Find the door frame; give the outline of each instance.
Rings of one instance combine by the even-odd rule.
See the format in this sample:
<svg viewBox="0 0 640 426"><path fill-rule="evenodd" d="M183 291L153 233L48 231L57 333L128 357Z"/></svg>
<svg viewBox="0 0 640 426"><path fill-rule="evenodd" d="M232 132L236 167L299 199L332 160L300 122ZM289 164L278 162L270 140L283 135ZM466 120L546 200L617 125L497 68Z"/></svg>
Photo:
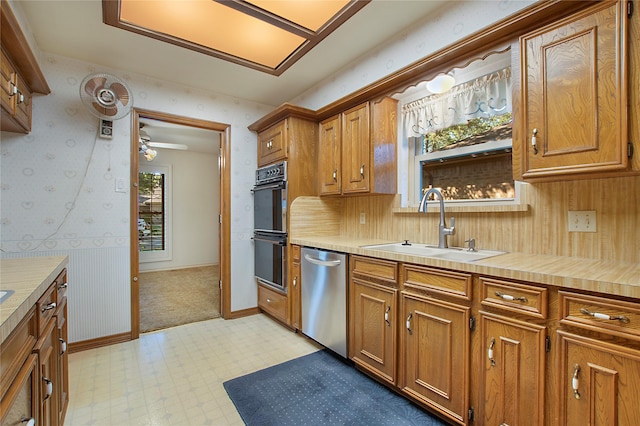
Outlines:
<svg viewBox="0 0 640 426"><path fill-rule="evenodd" d="M138 215L138 184L140 163L139 158L139 123L141 118L147 118L176 124L221 132L219 161L220 183L220 205L219 209L220 225L219 265L220 277L220 310L222 319L231 317L230 304L231 297L230 278L230 219L231 215L230 194L230 125L221 123L139 108L133 108L131 124L130 209L130 272L131 314L131 340L139 338L140 330L139 260L137 219Z"/></svg>

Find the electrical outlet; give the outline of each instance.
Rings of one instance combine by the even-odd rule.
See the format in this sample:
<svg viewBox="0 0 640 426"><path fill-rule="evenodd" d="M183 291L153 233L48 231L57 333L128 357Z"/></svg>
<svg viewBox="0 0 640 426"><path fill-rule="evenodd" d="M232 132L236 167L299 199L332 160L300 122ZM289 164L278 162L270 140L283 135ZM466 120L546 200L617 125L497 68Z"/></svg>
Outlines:
<svg viewBox="0 0 640 426"><path fill-rule="evenodd" d="M596 232L597 229L596 224L596 211L568 211L568 228L569 232Z"/></svg>
<svg viewBox="0 0 640 426"><path fill-rule="evenodd" d="M366 224L366 214L363 212L361 212L360 215L360 224Z"/></svg>

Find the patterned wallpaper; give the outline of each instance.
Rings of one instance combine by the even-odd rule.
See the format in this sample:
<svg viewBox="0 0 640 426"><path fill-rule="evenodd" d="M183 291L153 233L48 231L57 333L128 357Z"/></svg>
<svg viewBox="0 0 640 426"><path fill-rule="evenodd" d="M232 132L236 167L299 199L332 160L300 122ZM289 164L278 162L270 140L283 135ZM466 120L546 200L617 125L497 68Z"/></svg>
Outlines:
<svg viewBox="0 0 640 426"><path fill-rule="evenodd" d="M232 252L247 253L252 251L253 202L250 191L256 166L256 135L246 127L270 111L272 107L153 79L62 57L43 53L40 65L53 92L47 96L36 96L33 101L33 130L27 135L3 132L0 147L0 225L0 257L16 257L67 254L72 258L96 252L114 253L112 263L70 265L69 310L78 312L88 304L96 308L89 315L99 315L101 310L95 306L101 303L115 306L111 312L104 312L104 318L80 318L71 315L70 341L77 341L128 331L130 324L128 306L129 240L129 193L115 192L115 178L124 178L129 188L131 114L114 122L112 140L97 138L98 119L89 113L80 100L79 86L86 75L97 72L108 72L125 80L131 88L135 107L230 124L231 128L231 238ZM252 267L247 267L244 255L235 257L232 253L232 311L255 306L257 298ZM124 315L127 319L114 328L91 326L92 322L107 323ZM114 270L127 272L110 280L104 278ZM83 291L73 291L73 285L83 286ZM84 282L74 282L79 277L83 277ZM97 291L86 291L92 287Z"/></svg>

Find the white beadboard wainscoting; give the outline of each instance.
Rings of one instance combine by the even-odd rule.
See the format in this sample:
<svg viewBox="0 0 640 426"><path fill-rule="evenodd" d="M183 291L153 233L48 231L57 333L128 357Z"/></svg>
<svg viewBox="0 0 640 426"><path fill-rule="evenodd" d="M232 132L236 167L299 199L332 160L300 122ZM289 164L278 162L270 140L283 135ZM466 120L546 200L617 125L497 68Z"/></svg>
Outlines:
<svg viewBox="0 0 640 426"><path fill-rule="evenodd" d="M131 328L131 313L129 247L110 247L89 249L2 253L2 258L18 258L48 256L69 256L67 297L68 299L68 322L69 342L73 343L103 337L129 332Z"/></svg>

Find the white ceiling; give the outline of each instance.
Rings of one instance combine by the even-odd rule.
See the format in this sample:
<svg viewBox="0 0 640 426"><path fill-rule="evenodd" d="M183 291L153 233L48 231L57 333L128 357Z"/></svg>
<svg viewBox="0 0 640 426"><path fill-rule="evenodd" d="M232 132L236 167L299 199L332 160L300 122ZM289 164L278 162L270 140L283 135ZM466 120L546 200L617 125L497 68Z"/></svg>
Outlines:
<svg viewBox="0 0 640 426"><path fill-rule="evenodd" d="M102 0L15 0L11 2L21 8L39 48L43 51L102 65L106 67L128 71L265 104L276 106L293 99L320 81L337 72L359 57L378 46L407 27L424 20L433 11L448 2L440 0L374 0L314 48L308 54L280 76L274 76L110 26L102 23Z"/></svg>

